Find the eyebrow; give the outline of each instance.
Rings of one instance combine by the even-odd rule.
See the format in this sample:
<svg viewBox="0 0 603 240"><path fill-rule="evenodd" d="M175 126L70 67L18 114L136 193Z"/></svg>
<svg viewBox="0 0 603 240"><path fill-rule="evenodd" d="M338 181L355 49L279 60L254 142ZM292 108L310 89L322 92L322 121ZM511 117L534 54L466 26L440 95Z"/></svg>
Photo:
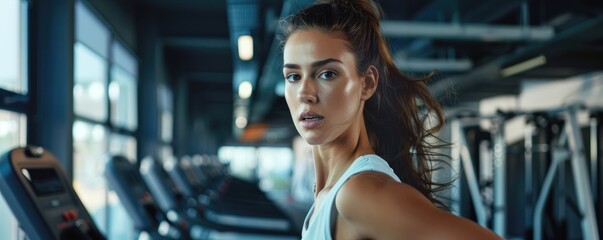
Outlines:
<svg viewBox="0 0 603 240"><path fill-rule="evenodd" d="M332 58L328 58L328 59L321 60L314 62L311 64L312 68L317 68L323 66L332 62L335 62L344 63L340 60ZM283 65L283 68L299 69L301 68L299 65L295 64L290 64L288 63Z"/></svg>

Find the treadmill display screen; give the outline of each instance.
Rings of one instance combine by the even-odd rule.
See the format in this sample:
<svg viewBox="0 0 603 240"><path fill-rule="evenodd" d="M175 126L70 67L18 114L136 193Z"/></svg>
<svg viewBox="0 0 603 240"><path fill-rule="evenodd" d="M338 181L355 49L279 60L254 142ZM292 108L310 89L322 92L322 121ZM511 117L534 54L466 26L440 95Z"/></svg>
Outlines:
<svg viewBox="0 0 603 240"><path fill-rule="evenodd" d="M51 168L23 168L22 173L27 180L34 191L38 196L42 196L59 193L63 193L65 190L60 179L56 173L55 169Z"/></svg>

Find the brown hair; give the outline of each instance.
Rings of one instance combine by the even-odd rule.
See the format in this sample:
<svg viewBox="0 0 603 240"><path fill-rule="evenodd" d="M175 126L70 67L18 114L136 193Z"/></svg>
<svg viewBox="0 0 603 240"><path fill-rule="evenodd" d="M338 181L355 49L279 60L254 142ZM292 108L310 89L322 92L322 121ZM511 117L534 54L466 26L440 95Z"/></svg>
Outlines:
<svg viewBox="0 0 603 240"><path fill-rule="evenodd" d="M438 192L450 184L434 183L430 175L435 170L432 163L442 156L433 149L449 146L435 135L444 124L444 114L440 105L428 88L425 82L432 77L433 73L419 79L411 78L398 69L391 56L388 45L382 34L379 23L382 13L380 7L370 0L322 0L281 21L281 43L283 47L289 36L299 30L317 29L344 38L348 44L348 49L355 54L359 74L365 73L372 64L379 70L380 79L376 92L366 103L363 113L367 130L373 150L387 161L390 166L403 182L413 186L439 208L447 208L436 196ZM435 117L435 122L429 117Z"/></svg>

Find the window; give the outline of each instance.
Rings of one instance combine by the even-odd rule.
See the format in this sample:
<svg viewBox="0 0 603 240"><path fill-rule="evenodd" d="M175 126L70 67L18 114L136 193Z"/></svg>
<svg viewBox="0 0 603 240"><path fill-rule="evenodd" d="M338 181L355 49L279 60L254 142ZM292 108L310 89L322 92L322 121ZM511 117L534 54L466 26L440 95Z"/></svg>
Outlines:
<svg viewBox="0 0 603 240"><path fill-rule="evenodd" d="M107 236L107 239L135 239L133 231L134 227L129 215L121 203L117 195L113 190L109 189L107 206L108 204L111 218L109 222L109 228L110 230ZM136 139L132 136L113 133L110 137L109 153L112 155L121 155L133 162L136 160Z"/></svg>
<svg viewBox="0 0 603 240"><path fill-rule="evenodd" d="M136 151L137 147L137 143L135 138L131 136L113 133L111 136L110 141L109 151L111 155L121 155L126 157L131 161L135 161L137 158Z"/></svg>
<svg viewBox="0 0 603 240"><path fill-rule="evenodd" d="M172 96L171 90L164 84L160 84L158 87L158 105L160 109L160 136L162 144L160 148L160 155L161 161L168 159L174 156L173 151L172 145L173 131Z"/></svg>
<svg viewBox="0 0 603 240"><path fill-rule="evenodd" d="M260 147L238 146L223 146L218 151L218 158L223 164L228 164L230 173L235 176L245 179L252 180L259 180L261 189L268 192L286 194L290 190L291 182L291 178L293 167L293 152L291 148L287 147Z"/></svg>
<svg viewBox="0 0 603 240"><path fill-rule="evenodd" d="M26 143L26 118L24 105L18 106L11 104L11 101L6 101L7 98L18 99L24 99L28 91L27 80L27 0L4 0L0 2L0 54L0 85L0 108L5 109L11 109L11 111L4 110L0 110L0 154L18 146L24 146ZM0 239L16 239L18 235L18 224L11 210L0 193Z"/></svg>
<svg viewBox="0 0 603 240"><path fill-rule="evenodd" d="M229 164L229 171L235 176L239 177L243 179L253 180L257 178L256 172L257 168L257 164L256 147L230 146L222 146L218 151L218 158L224 163Z"/></svg>
<svg viewBox="0 0 603 240"><path fill-rule="evenodd" d="M73 179L73 186L84 205L93 218L95 222L102 232L107 232L106 224L107 214L106 207L107 199L106 194L107 188L105 178L103 177L104 165L107 155L107 130L103 125L87 123L82 121L75 121L73 125L73 146L74 144L73 165L74 172Z"/></svg>
<svg viewBox="0 0 603 240"><path fill-rule="evenodd" d="M85 117L97 121L104 121L107 119L106 86L108 63L99 55L81 43L77 42L74 48L74 70L75 68L73 93L74 97L74 108L75 114L81 117Z"/></svg>
<svg viewBox="0 0 603 240"><path fill-rule="evenodd" d="M136 93L136 77L132 74L127 72L118 66L111 67L111 82L109 85L109 95L111 106L111 121L113 125L125 128L129 130L135 130L137 127L137 115L136 111L137 101L137 96L133 93Z"/></svg>
<svg viewBox="0 0 603 240"><path fill-rule="evenodd" d="M111 124L133 131L137 128L137 97L136 93L137 83L137 62L130 53L126 50L124 46L118 42L114 42L112 45L112 61L114 64L111 68L111 74L109 88L109 97L111 105Z"/></svg>
<svg viewBox="0 0 603 240"><path fill-rule="evenodd" d="M106 24L84 2L76 1L75 6L75 31L76 41L74 45L74 84L73 88L74 106L73 144L74 148L73 168L74 173L73 184L76 191L102 233L110 239L132 239L134 235L133 225L123 206L114 192L108 188L104 175L104 164L111 155L122 155L135 162L137 158L136 153L137 143L134 134L138 128L137 103L138 65L135 57L118 39L114 32L110 31Z"/></svg>
<svg viewBox="0 0 603 240"><path fill-rule="evenodd" d="M16 0L3 0L0 4L0 31L3 35L0 38L0 63L0 88L18 93L25 94L27 91L26 61L27 62L26 54L27 38L27 5L26 1Z"/></svg>
<svg viewBox="0 0 603 240"><path fill-rule="evenodd" d="M164 143L170 143L172 140L173 131L172 112L170 111L163 111L161 114L161 130L162 128L161 134L161 138Z"/></svg>
<svg viewBox="0 0 603 240"><path fill-rule="evenodd" d="M0 110L0 152L3 153L18 146L24 146L26 143L26 115L7 111ZM0 193L0 239L15 239L16 237L17 222L2 195Z"/></svg>
<svg viewBox="0 0 603 240"><path fill-rule="evenodd" d="M265 191L277 191L281 193L288 191L291 185L291 178L293 166L293 152L291 148L285 147L260 147L257 149L258 163L258 177L260 181L260 187Z"/></svg>

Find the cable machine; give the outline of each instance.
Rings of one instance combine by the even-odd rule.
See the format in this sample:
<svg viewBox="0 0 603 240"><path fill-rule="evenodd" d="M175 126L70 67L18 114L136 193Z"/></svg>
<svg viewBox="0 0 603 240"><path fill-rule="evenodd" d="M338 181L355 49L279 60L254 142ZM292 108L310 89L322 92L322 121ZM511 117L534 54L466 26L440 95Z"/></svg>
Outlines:
<svg viewBox="0 0 603 240"><path fill-rule="evenodd" d="M505 236L506 230L505 198L506 192L506 144L504 138L504 123L505 117L501 114L492 116L460 116L452 121L452 140L454 144L452 150L452 167L454 172L459 173L463 172L463 176L467 179L468 188L478 223L482 226L493 229L495 233L501 236ZM477 126L481 120L487 120L493 123L490 130L493 153L491 159L480 159L480 164L488 164L487 161L491 161L492 165L492 179L479 179L474 168L474 161L470 151L469 143L464 129L469 126ZM454 212L460 213L461 209L460 202L461 178L457 178L453 183L453 199L452 208ZM480 187L480 182L486 182L492 180L492 202L485 201L482 195L482 190L487 187ZM490 225L489 223L490 218L492 220Z"/></svg>
<svg viewBox="0 0 603 240"><path fill-rule="evenodd" d="M582 134L577 119L577 113L580 107L576 105L572 105L560 111L565 121L563 128L552 150L553 157L551 165L549 168L535 206L533 218L534 228L533 239L538 240L542 239L543 210L553 183L556 174L564 161L570 161L570 165L572 172L572 176L575 187L577 199L577 206L582 218L580 223L581 227L582 235L584 239L599 239L598 229L595 215L595 211L591 186L589 175L586 165L585 151Z"/></svg>
<svg viewBox="0 0 603 240"><path fill-rule="evenodd" d="M453 147L451 154L453 171L461 175L466 179L468 192L477 221L480 225L491 229L499 235L505 237L508 233L509 206L506 189L510 179L507 179L508 155L504 129L505 121L520 115L526 116L528 120L524 133L523 186L522 192L524 196L520 198L524 204L523 221L526 237L530 236L534 239L543 239L543 222L545 205L553 186L556 182L554 208L559 221L567 221L566 207L574 211L580 220L580 232L584 239L598 239L599 237L595 208L600 187L598 183L598 156L601 146L598 140L600 136L599 121L600 114L591 114L589 129L590 144L589 161L587 161L585 147L582 132L578 124L577 115L580 108L577 104L568 107L541 112L522 112L500 113L490 116L458 116L451 122ZM470 142L466 132L466 128L478 126L480 121L489 121L493 127L489 128L491 149L482 148L477 152L491 151L491 155L485 154L471 154L471 146L475 146L475 142ZM462 211L461 178L457 177L453 183L453 201L450 208L459 215ZM485 194L490 186L484 183L489 181L483 174L479 177L473 165L476 164L492 164L491 189L492 195L490 201ZM575 191L575 207L567 205L567 197L572 187ZM543 117L551 122L541 125ZM552 132L546 132L552 127L558 130ZM571 180L572 185L566 184L565 180ZM475 155L479 156L479 161L474 161ZM569 165L565 166L564 161L569 161ZM537 130L541 131L539 135L535 135ZM552 123L556 126L545 126Z"/></svg>

